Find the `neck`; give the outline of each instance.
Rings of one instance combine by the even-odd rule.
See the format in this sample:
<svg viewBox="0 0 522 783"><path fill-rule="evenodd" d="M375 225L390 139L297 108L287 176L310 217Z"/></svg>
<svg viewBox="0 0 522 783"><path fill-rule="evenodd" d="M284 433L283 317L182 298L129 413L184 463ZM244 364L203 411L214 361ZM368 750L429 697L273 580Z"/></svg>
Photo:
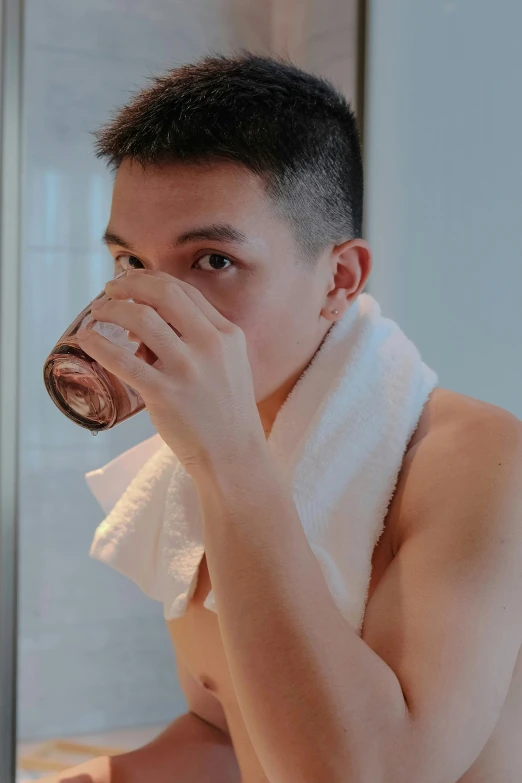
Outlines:
<svg viewBox="0 0 522 783"><path fill-rule="evenodd" d="M310 358L288 378L282 386L266 398L257 404L259 415L262 423L266 438L268 439L275 420L280 409L291 391L312 360L315 354L322 344L326 336L324 335L319 345Z"/></svg>
<svg viewBox="0 0 522 783"><path fill-rule="evenodd" d="M257 403L257 408L265 433L265 437L268 438L280 409L297 382L312 360L313 356L281 386L268 397Z"/></svg>
<svg viewBox="0 0 522 783"><path fill-rule="evenodd" d="M268 439L277 415L288 395L295 384L299 376L290 379L272 394L261 402L257 404L259 414L266 438Z"/></svg>

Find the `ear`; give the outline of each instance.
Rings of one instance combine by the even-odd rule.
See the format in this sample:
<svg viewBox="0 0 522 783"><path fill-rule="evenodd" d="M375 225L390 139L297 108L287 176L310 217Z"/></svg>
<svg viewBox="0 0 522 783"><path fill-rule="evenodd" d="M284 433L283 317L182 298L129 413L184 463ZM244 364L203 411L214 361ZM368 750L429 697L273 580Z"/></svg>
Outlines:
<svg viewBox="0 0 522 783"><path fill-rule="evenodd" d="M328 283L329 287L321 315L331 321L339 320L351 303L363 289L366 284L372 268L372 254L368 242L361 238L357 238L345 242L334 247L331 253L331 275ZM335 309L338 313L334 314Z"/></svg>

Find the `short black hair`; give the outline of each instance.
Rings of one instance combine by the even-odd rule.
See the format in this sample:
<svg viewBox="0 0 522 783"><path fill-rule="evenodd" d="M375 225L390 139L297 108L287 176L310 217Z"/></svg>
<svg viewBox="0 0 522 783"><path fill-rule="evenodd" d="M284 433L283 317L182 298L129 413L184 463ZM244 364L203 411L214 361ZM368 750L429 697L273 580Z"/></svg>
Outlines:
<svg viewBox="0 0 522 783"><path fill-rule="evenodd" d="M152 78L152 85L136 94L129 103L118 111L110 122L95 133L97 156L107 160L115 171L124 159L133 159L144 166L171 162L199 163L226 160L242 165L260 177L282 216L287 217L305 257L315 259L328 244L362 236L363 176L361 145L355 115L345 97L326 79L305 72L288 61L242 51L231 56L212 54L193 64L184 65Z"/></svg>

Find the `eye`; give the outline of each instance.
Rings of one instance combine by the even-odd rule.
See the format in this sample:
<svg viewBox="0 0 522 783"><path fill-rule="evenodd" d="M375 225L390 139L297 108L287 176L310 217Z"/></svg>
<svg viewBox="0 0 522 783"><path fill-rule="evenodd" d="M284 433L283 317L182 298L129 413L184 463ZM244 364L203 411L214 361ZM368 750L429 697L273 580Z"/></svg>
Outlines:
<svg viewBox="0 0 522 783"><path fill-rule="evenodd" d="M137 264L141 265L141 268L144 268L142 262L136 257L132 255L120 255L116 260L123 270L139 268L134 265Z"/></svg>
<svg viewBox="0 0 522 783"><path fill-rule="evenodd" d="M235 264L224 256L219 254L211 253L213 254L207 254L201 257L196 263L200 269L202 267L198 265L200 265L203 260L206 264L207 263L206 259L208 259L208 264L210 265L210 269L203 268L203 271L213 271L218 272L225 271ZM229 266L223 268L223 262L226 262Z"/></svg>

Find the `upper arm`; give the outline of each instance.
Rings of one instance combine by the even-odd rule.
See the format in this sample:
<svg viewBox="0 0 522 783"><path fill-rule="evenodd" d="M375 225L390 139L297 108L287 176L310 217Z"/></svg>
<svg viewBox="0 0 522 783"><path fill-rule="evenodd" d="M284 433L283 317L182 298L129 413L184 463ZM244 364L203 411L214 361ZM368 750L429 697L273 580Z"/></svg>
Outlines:
<svg viewBox="0 0 522 783"><path fill-rule="evenodd" d="M411 489L403 492L399 508L407 531L397 553L367 604L362 639L390 666L400 682L409 716L408 728L401 736L405 743L398 753L407 761L414 780L451 782L460 778L478 756L495 726L507 693L522 640L522 447L521 422L510 414L494 412L477 421L452 428L419 444L417 452L405 467L405 481Z"/></svg>
<svg viewBox="0 0 522 783"><path fill-rule="evenodd" d="M229 730L227 720L222 706L219 700L208 690L195 679L182 659L180 655L176 655L176 662L180 686L185 696L188 705L189 711L208 723L219 729L229 736Z"/></svg>

